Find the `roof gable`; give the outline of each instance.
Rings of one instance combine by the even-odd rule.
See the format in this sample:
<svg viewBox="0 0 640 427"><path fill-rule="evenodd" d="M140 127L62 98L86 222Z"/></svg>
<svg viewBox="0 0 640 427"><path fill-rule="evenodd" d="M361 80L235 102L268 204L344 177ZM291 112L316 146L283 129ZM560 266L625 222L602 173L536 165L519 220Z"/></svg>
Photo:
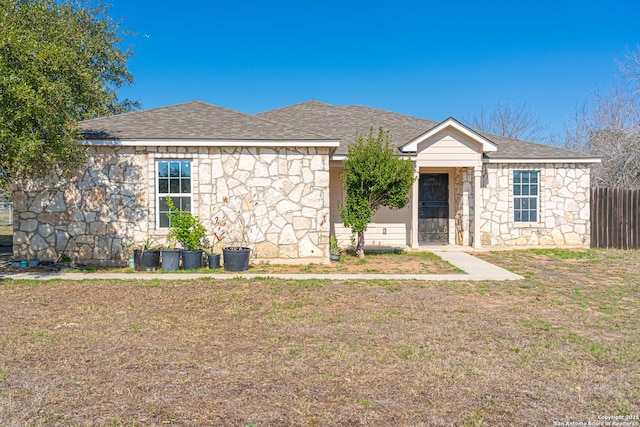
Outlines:
<svg viewBox="0 0 640 427"><path fill-rule="evenodd" d="M464 135L472 141L477 143L481 146L484 153L497 151L497 146L485 137L465 126L453 118L449 118L447 119L401 147L401 151L406 152L416 152L419 144L424 141L448 129L452 129Z"/></svg>

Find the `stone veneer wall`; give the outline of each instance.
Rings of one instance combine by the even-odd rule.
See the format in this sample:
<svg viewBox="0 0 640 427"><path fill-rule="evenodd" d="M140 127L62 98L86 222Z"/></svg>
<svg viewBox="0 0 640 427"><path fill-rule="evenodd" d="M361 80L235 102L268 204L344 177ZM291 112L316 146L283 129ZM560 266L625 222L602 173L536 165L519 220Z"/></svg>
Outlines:
<svg viewBox="0 0 640 427"><path fill-rule="evenodd" d="M471 246L473 237L471 231L473 228L473 208L474 204L473 187L473 168L456 168L453 175L454 181L454 186L455 230L455 245Z"/></svg>
<svg viewBox="0 0 640 427"><path fill-rule="evenodd" d="M275 149L257 148L227 149L216 149L202 160L199 204L196 208L206 227L211 230L211 211L214 206L220 206L227 197L233 199L250 197L262 207L262 217L252 231L255 239L253 250L257 259L303 262L328 262L329 253L330 207L329 192L329 151L325 148Z"/></svg>
<svg viewBox="0 0 640 427"><path fill-rule="evenodd" d="M63 252L76 261L101 265L125 265L128 256L127 249L134 244L134 235L148 224L148 210L144 207L150 187L146 180L146 152L140 149L126 148L90 147L86 167L73 175L70 179L61 181L54 177L38 181L32 181L15 184L13 193L14 211L14 259L23 260L27 259L56 260Z"/></svg>
<svg viewBox="0 0 640 427"><path fill-rule="evenodd" d="M86 168L74 174L69 180L59 181L55 178L17 184L13 190L14 211L14 259L54 260L64 252L77 262L98 265L126 265L132 250L147 242L160 245L165 244L167 229L156 229L156 159L192 159L192 210L212 234L212 208L222 203L225 196L232 198L251 194L263 204L265 214L260 242L255 242L254 255L261 259L286 259L300 261L328 262L329 244L329 158L327 148L285 148L153 147L90 147Z"/></svg>
<svg viewBox="0 0 640 427"><path fill-rule="evenodd" d="M572 164L485 164L482 184L484 208L481 217L481 245L488 246L588 246L590 242L590 169L588 165ZM539 193L539 217L537 223L516 223L513 219L514 204L512 191L513 185L513 174L515 170L528 171L539 171L540 188Z"/></svg>

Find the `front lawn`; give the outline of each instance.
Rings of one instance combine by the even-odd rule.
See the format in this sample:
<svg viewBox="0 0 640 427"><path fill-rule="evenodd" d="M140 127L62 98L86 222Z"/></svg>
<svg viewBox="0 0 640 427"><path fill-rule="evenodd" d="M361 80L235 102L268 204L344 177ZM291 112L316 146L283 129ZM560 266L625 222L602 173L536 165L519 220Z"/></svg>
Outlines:
<svg viewBox="0 0 640 427"><path fill-rule="evenodd" d="M0 425L231 425L235 426L308 425L407 425L442 426L545 425L570 421L588 423L604 416L628 416L632 422L640 413L640 251L516 251L487 253L480 256L525 276L526 280L513 282L321 281L247 280L113 281L55 282L5 281L0 284Z"/></svg>

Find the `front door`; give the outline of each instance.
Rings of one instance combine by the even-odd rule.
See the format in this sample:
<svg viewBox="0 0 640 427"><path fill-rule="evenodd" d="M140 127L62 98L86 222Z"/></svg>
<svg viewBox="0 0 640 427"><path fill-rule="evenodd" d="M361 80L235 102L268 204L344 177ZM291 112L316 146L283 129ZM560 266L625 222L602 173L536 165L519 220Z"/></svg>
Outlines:
<svg viewBox="0 0 640 427"><path fill-rule="evenodd" d="M419 242L434 242L449 243L449 199L448 174L444 174L421 174L419 180L419 203L418 224Z"/></svg>

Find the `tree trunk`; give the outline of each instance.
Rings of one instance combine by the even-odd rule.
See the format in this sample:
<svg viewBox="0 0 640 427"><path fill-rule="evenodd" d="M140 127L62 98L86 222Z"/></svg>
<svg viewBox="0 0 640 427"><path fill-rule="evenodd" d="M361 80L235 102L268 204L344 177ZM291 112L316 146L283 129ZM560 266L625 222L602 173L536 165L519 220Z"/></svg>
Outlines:
<svg viewBox="0 0 640 427"><path fill-rule="evenodd" d="M356 254L358 258L362 259L365 257L364 250L364 231L359 231L358 234L358 239L356 247Z"/></svg>

